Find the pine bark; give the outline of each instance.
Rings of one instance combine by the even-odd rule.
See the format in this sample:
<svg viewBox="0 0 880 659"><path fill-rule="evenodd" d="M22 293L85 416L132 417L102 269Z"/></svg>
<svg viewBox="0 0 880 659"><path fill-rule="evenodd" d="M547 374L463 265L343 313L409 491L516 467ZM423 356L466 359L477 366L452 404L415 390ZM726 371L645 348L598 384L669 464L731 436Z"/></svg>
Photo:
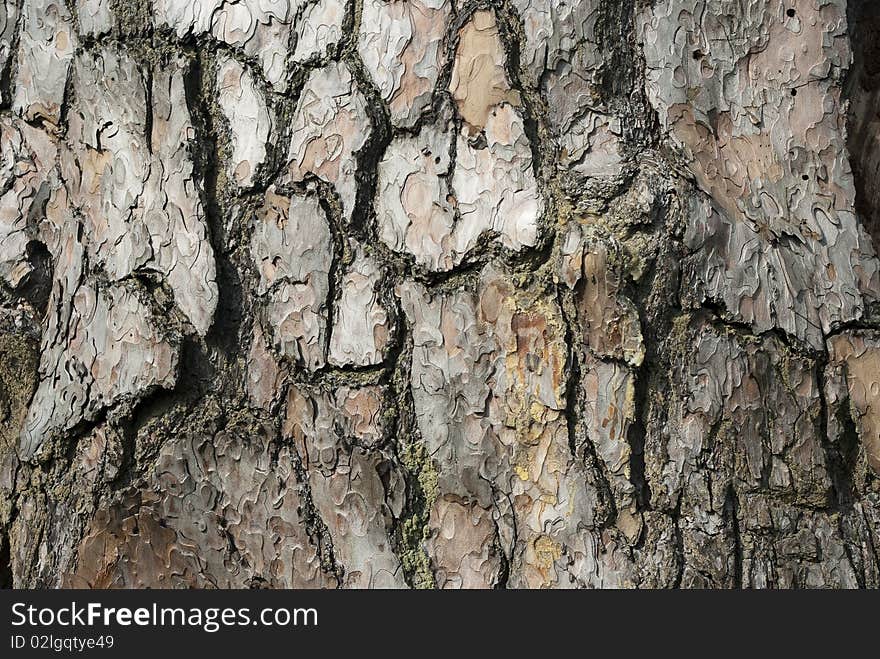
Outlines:
<svg viewBox="0 0 880 659"><path fill-rule="evenodd" d="M880 8L870 0L156 0L0 0L0 584L6 587L431 588L878 587L880 573L880 238Z"/></svg>

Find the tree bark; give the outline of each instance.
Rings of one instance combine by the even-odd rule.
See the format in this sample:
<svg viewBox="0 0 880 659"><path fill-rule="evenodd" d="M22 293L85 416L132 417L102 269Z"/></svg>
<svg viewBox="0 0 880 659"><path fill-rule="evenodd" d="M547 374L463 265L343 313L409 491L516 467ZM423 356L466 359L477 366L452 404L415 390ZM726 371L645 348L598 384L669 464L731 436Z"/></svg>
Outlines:
<svg viewBox="0 0 880 659"><path fill-rule="evenodd" d="M880 9L870 0L188 0L0 0L0 584L9 587L416 587L420 588L667 587L876 587L880 582L880 266L873 243L880 238Z"/></svg>

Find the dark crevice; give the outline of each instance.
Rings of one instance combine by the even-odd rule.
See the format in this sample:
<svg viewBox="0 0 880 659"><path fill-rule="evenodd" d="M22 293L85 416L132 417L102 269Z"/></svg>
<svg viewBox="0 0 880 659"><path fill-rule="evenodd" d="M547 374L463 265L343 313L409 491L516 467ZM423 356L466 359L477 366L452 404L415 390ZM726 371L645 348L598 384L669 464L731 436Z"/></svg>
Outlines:
<svg viewBox="0 0 880 659"><path fill-rule="evenodd" d="M684 544L684 536L680 525L681 521L681 496L679 496L676 506L672 514L672 520L674 528L675 555L678 563L674 582L672 588L680 590L682 583L686 566Z"/></svg>
<svg viewBox="0 0 880 659"><path fill-rule="evenodd" d="M859 538L859 534L850 524L851 520L850 515L847 514L838 516L837 525L837 529L841 536L845 554L856 580L859 589L866 589L866 584L867 566L862 559L864 556L859 547L854 547L853 538ZM864 548L870 550L870 533L865 533L868 540ZM850 513L855 512L851 510Z"/></svg>
<svg viewBox="0 0 880 659"><path fill-rule="evenodd" d="M848 145L856 189L856 209L872 239L876 251L880 251L880 187L876 184L880 176L880 4L875 0L850 0L847 4L847 14L853 59L845 89L845 96L849 101L847 124Z"/></svg>
<svg viewBox="0 0 880 659"><path fill-rule="evenodd" d="M493 517L493 523L495 528L494 543L494 550L497 554L499 558L499 570L497 582L494 585L494 589L502 590L508 588L511 572L511 559L504 550L504 548L501 543L501 533L497 518ZM511 543L511 547L515 547L517 539L516 517L512 515L513 537ZM512 508L512 504L509 500L509 495L504 494ZM495 496L498 497L498 492L495 492Z"/></svg>
<svg viewBox="0 0 880 659"><path fill-rule="evenodd" d="M216 278L219 299L214 314L213 323L205 340L227 355L237 354L241 349L240 330L242 325L245 298L241 276L227 248L234 238L224 223L226 211L222 204L223 191L221 182L222 162L219 129L210 108L206 107L202 99L214 97L213 76L208 69L213 63L210 53L205 53L184 74L184 83L187 101L200 147L193 149L194 172L201 179L204 195L205 221L215 258Z"/></svg>
<svg viewBox="0 0 880 659"><path fill-rule="evenodd" d="M327 269L328 275L327 279L328 285L325 306L326 329L324 334L323 354L326 360L330 354L334 327L336 323L336 300L342 293L341 283L347 266L344 257L348 252L347 237L344 225L344 221L339 210L339 203L331 186L325 183L316 181L318 203L323 211L330 231L333 254ZM326 363L320 370L331 369L332 365ZM308 372L308 368L303 371Z"/></svg>
<svg viewBox="0 0 880 659"><path fill-rule="evenodd" d="M842 402L837 411L837 419L841 431L835 442L830 442L826 450L828 461L828 470L830 475L835 496L837 509L841 511L850 510L857 499L855 479L855 474L858 467L860 452L860 442L859 435L850 411L850 402L847 400Z"/></svg>
<svg viewBox="0 0 880 659"><path fill-rule="evenodd" d="M431 467L431 458L421 437L417 424L410 383L410 368L412 357L412 332L397 304L396 314L400 322L399 339L387 359L392 368L388 373L388 405L392 416L388 420L388 431L387 442L395 460L405 474L405 502L400 517L394 520L390 534L396 555L400 558L405 582L411 587L420 588L434 587L436 583L427 553L422 545L427 532L431 502L423 484L423 476Z"/></svg>
<svg viewBox="0 0 880 659"><path fill-rule="evenodd" d="M646 477L645 449L647 436L648 397L651 389L649 380L650 374L650 368L645 362L635 374L635 392L633 406L634 419L628 430L626 438L630 446L630 481L635 490L636 501L640 510L650 509L651 495L650 486Z"/></svg>
<svg viewBox="0 0 880 659"><path fill-rule="evenodd" d="M566 419L570 452L573 458L582 461L588 473L595 476L595 485L599 498L599 507L595 514L597 522L601 527L613 524L617 517L617 505L604 463L599 459L593 440L589 437L581 417L581 357L577 347L580 342L577 333L573 328L578 327L576 313L569 309L561 290L558 294L558 303L561 310L565 328L565 342L568 347L568 360L564 371L567 375L565 395L565 405L564 414Z"/></svg>
<svg viewBox="0 0 880 659"><path fill-rule="evenodd" d="M330 532L314 504L306 467L302 462L297 451L291 451L293 470L300 487L299 493L301 502L300 514L303 524L310 539L316 549L322 571L327 575L336 580L338 586L342 584L345 572L344 567L337 561Z"/></svg>
<svg viewBox="0 0 880 659"><path fill-rule="evenodd" d="M365 145L355 154L356 162L355 178L356 184L356 197L353 209L344 209L351 213L351 219L347 228L354 236L367 237L373 220L373 201L376 189L378 165L385 153L386 149L392 138L389 115L379 91L373 83L372 78L357 53L352 53L345 62L357 83L357 89L364 97L371 127L370 134Z"/></svg>
<svg viewBox="0 0 880 659"><path fill-rule="evenodd" d="M645 66L641 50L633 36L636 32L635 18L639 8L639 0L600 0L594 32L604 60L598 72L598 86L611 113L621 115L624 141L630 148L639 149L658 145L661 132L656 113L648 101L644 84Z"/></svg>
<svg viewBox="0 0 880 659"><path fill-rule="evenodd" d="M0 589L11 589L13 586L13 575L11 561L11 556L9 540L5 535L0 535Z"/></svg>
<svg viewBox="0 0 880 659"><path fill-rule="evenodd" d="M734 561L734 565L733 584L734 588L739 589L743 588L743 547L739 519L739 500L732 483L727 488L724 506L724 515L727 525L731 530L734 553L733 557Z"/></svg>
<svg viewBox="0 0 880 659"><path fill-rule="evenodd" d="M145 89L145 108L144 131L145 143L148 151L151 155L153 152L153 75L152 69L148 68L143 72Z"/></svg>
<svg viewBox="0 0 880 659"><path fill-rule="evenodd" d="M16 23L11 32L7 59L0 71L0 110L5 110L11 105L12 99L12 80L16 63L20 29L20 25L23 20L21 8L22 0L17 0L14 4L16 7ZM6 21L9 18L7 12Z"/></svg>
<svg viewBox="0 0 880 659"><path fill-rule="evenodd" d="M52 289L54 276L54 265L52 256L44 243L32 239L26 246L27 259L32 269L16 290L16 295L28 301L40 317L45 317Z"/></svg>
<svg viewBox="0 0 880 659"><path fill-rule="evenodd" d="M216 278L219 300L215 310L213 324L206 338L207 342L211 345L216 345L219 349L228 354L234 354L240 351L242 344L240 340L240 330L243 320L245 294L243 288L243 283L239 272L234 262L219 249L215 248ZM208 226L212 225L212 212L208 211Z"/></svg>
<svg viewBox="0 0 880 659"><path fill-rule="evenodd" d="M759 339L775 338L786 348L794 353L817 359L823 359L826 353L822 350L805 343L795 336L790 334L779 328L772 328L758 332L750 323L733 320L724 304L716 300L706 299L701 304L700 309L708 313L710 322L720 331L729 330L742 337L753 337Z"/></svg>

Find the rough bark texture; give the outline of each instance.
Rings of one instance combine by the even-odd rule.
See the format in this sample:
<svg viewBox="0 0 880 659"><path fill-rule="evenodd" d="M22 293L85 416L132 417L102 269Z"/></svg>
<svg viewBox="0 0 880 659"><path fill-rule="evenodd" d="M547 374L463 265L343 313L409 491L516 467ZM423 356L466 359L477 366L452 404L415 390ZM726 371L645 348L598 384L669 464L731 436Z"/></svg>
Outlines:
<svg viewBox="0 0 880 659"><path fill-rule="evenodd" d="M0 585L23 587L877 587L880 583L880 263L880 8L869 0L104 0L0 0Z"/></svg>

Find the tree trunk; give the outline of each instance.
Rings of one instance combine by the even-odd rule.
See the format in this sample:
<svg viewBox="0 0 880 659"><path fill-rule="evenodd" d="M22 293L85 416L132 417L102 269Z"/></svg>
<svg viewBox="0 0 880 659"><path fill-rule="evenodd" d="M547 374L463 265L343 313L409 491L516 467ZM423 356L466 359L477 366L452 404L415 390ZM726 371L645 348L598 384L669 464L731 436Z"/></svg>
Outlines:
<svg viewBox="0 0 880 659"><path fill-rule="evenodd" d="M877 587L880 574L880 265L872 242L880 237L880 8L870 0L157 0L0 0L0 549L0 583L8 587Z"/></svg>

